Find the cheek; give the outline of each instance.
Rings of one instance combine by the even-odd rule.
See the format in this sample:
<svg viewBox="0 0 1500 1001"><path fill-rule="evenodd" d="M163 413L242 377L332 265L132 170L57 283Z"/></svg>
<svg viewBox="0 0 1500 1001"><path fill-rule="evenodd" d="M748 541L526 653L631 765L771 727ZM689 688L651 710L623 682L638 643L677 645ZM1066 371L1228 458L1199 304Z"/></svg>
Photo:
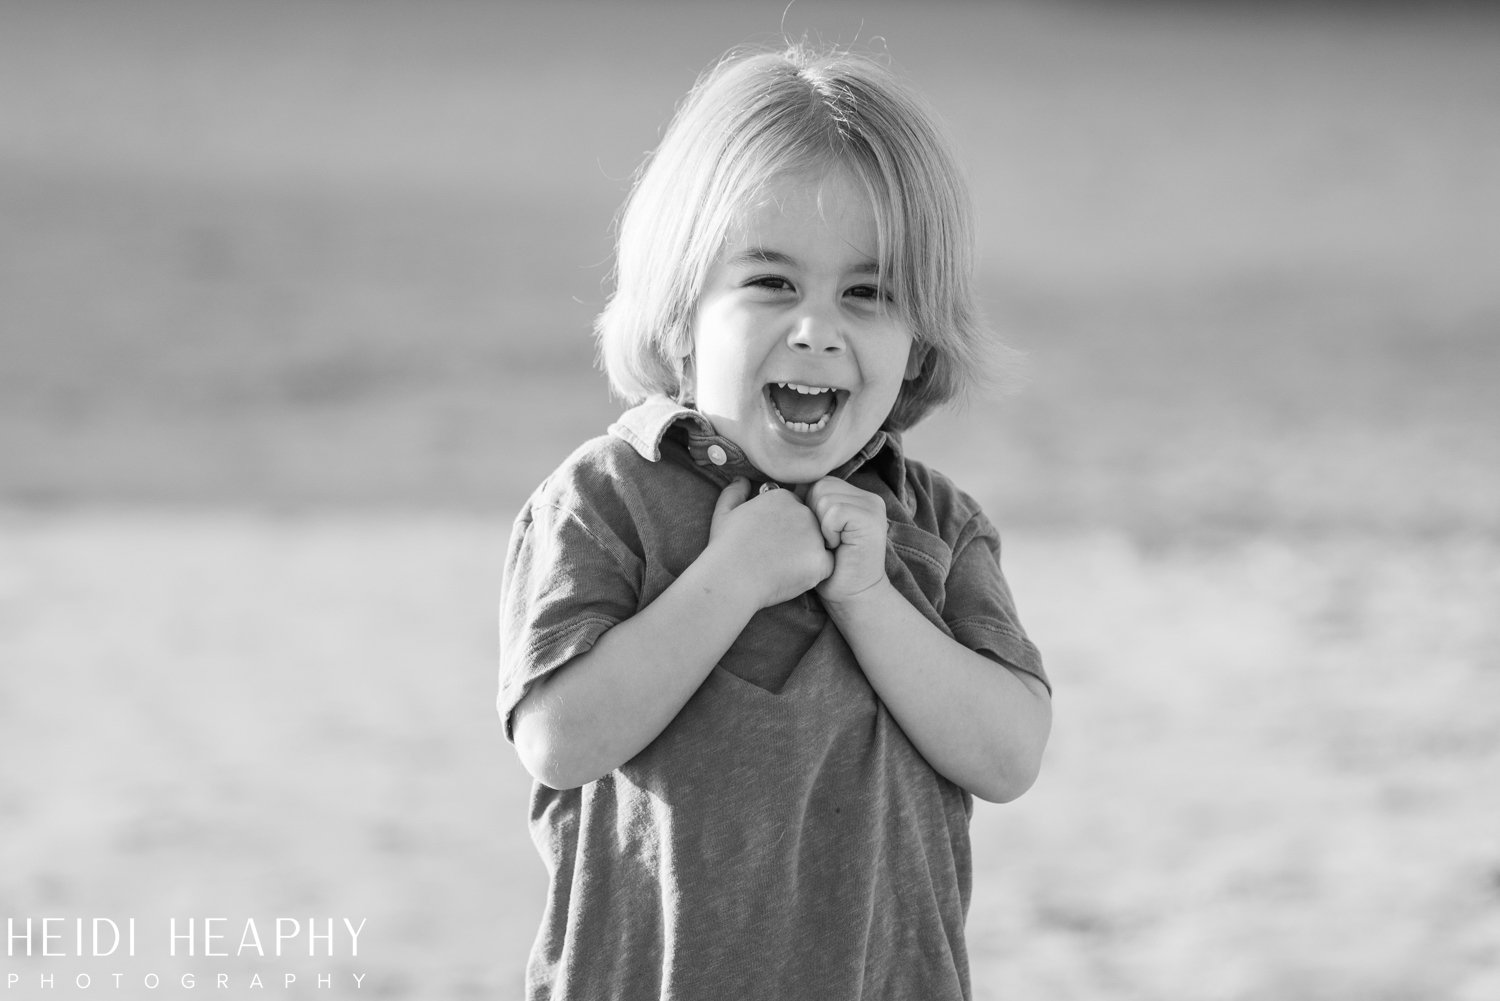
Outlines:
<svg viewBox="0 0 1500 1001"><path fill-rule="evenodd" d="M748 367L751 359L752 345L742 331L730 324L719 323L703 325L693 343L694 357L702 370L710 370L723 376L728 376L742 371Z"/></svg>
<svg viewBox="0 0 1500 1001"><path fill-rule="evenodd" d="M878 357L872 360L872 364L879 369L881 384L896 383L898 386L914 374L913 360L919 357L911 338L902 331L886 331L879 346Z"/></svg>
<svg viewBox="0 0 1500 1001"><path fill-rule="evenodd" d="M723 339L706 332L695 339L690 363L691 379L695 396L700 405L705 399L717 401L723 398L728 388L734 383L736 367L731 352Z"/></svg>

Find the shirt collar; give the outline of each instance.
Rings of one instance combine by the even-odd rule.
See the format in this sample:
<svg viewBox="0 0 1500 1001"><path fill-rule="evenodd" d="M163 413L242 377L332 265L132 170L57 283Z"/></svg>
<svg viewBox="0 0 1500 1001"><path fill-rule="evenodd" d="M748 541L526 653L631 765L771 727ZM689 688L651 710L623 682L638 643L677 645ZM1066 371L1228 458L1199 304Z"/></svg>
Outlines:
<svg viewBox="0 0 1500 1001"><path fill-rule="evenodd" d="M726 484L737 476L746 476L753 485L770 482L770 478L754 467L735 443L716 433L709 419L699 412L663 396L654 396L626 411L607 431L630 444L643 458L653 462L660 461L662 443L672 429L680 426L685 433L684 442L692 461L718 482ZM831 473L845 479L868 463L904 504L906 500L904 457L900 435L881 428L854 457Z"/></svg>

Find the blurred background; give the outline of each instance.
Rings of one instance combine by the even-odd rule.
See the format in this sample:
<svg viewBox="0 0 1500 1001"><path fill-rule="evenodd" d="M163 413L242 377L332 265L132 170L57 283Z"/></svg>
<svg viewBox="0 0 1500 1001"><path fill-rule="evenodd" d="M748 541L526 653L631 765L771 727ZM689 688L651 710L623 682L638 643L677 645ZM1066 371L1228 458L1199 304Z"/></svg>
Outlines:
<svg viewBox="0 0 1500 1001"><path fill-rule="evenodd" d="M494 720L494 608L510 519L541 477L618 412L593 364L588 328L608 289L612 219L635 168L696 76L730 45L807 37L885 52L947 119L975 189L984 301L999 336L1021 354L989 392L916 428L908 447L979 497L1006 537L1007 575L1057 685L1055 734L1040 784L1015 805L978 807L971 942L976 998L1487 1000L1500 992L1500 393L1500 16L1465 4L999 3L359 2L18 2L0 10L0 908L5 916L134 917L154 936L166 916L368 918L359 957L69 959L6 957L1 974L52 974L67 995L77 973L143 975L262 976L337 974L336 990L406 998L515 997L542 903L543 871L526 835L527 780Z"/></svg>

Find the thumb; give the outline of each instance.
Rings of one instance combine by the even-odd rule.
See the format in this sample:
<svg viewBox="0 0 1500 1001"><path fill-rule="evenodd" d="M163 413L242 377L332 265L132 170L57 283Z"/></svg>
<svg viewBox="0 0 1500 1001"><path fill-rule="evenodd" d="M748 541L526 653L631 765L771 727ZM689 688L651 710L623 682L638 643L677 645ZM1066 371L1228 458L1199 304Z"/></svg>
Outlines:
<svg viewBox="0 0 1500 1001"><path fill-rule="evenodd" d="M717 499L714 512L715 519L724 515L747 501L750 495L750 484L748 478L741 476L737 476L726 486Z"/></svg>

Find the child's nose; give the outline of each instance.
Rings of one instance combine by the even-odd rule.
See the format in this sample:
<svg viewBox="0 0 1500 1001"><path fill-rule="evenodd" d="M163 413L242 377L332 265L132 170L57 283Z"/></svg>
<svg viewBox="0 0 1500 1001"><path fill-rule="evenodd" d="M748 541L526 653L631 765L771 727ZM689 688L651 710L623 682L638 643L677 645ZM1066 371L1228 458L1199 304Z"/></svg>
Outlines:
<svg viewBox="0 0 1500 1001"><path fill-rule="evenodd" d="M845 341L838 317L819 310L810 310L797 319L788 338L788 343L795 351L817 354L837 354L845 351Z"/></svg>

